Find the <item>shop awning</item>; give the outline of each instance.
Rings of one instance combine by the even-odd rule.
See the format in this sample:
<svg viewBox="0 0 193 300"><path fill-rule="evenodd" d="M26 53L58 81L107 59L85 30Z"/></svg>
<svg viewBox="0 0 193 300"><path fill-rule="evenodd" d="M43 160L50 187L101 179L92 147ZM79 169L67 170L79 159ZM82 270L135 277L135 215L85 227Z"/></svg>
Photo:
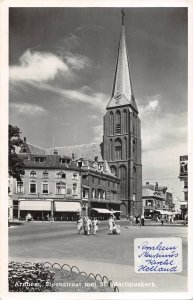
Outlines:
<svg viewBox="0 0 193 300"><path fill-rule="evenodd" d="M32 211L51 211L51 201L47 200L21 200L19 205L19 209L21 210Z"/></svg>
<svg viewBox="0 0 193 300"><path fill-rule="evenodd" d="M81 210L81 206L79 202L59 202L55 201L55 211L60 212L80 212Z"/></svg>
<svg viewBox="0 0 193 300"><path fill-rule="evenodd" d="M112 214L112 212L110 210L101 208L92 208L92 209L97 211L98 213L107 214Z"/></svg>
<svg viewBox="0 0 193 300"><path fill-rule="evenodd" d="M173 215L173 213L169 211L159 210L155 210L161 214L166 215Z"/></svg>
<svg viewBox="0 0 193 300"><path fill-rule="evenodd" d="M111 211L111 213L121 213L121 211L119 210L115 210Z"/></svg>

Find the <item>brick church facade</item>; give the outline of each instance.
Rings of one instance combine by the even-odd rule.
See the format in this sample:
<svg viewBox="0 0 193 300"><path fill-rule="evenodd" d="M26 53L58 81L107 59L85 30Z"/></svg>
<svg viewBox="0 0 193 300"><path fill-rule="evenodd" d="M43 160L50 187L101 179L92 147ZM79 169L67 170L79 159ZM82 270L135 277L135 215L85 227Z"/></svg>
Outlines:
<svg viewBox="0 0 193 300"><path fill-rule="evenodd" d="M141 152L141 123L138 115L138 111L133 91L128 53L127 48L124 24L124 15L122 15L122 23L120 39L114 81L112 95L110 100L106 108L106 113L104 117L103 136L103 159L107 160L111 169L120 179L120 195L122 203L121 209L125 214L134 215L141 213L142 203L142 175Z"/></svg>

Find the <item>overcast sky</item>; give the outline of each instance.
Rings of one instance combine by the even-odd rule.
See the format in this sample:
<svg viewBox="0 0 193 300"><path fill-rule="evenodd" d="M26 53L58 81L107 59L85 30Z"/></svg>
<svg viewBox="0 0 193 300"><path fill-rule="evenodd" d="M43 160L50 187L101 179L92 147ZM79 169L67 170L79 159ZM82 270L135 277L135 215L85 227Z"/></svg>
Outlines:
<svg viewBox="0 0 193 300"><path fill-rule="evenodd" d="M10 8L10 45L10 123L19 127L29 143L45 148L68 145L89 143L102 141L103 116L111 95L120 33L121 17L120 8ZM187 153L187 8L125 8L125 26L134 92L140 115L142 131L142 146L143 180L153 182L158 181L160 185L165 184L175 192L174 196L180 196L181 185L178 178L179 168L179 156Z"/></svg>

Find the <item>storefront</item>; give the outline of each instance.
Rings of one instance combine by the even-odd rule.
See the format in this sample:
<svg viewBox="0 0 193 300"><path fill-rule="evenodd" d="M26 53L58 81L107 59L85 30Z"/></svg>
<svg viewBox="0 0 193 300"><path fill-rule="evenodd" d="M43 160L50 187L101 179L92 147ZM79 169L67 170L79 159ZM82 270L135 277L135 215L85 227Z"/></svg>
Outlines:
<svg viewBox="0 0 193 300"><path fill-rule="evenodd" d="M51 200L21 200L19 201L18 214L18 219L25 220L28 213L30 213L33 219L39 221L39 220L43 220L43 221L48 219L48 215L51 216L51 210L52 205Z"/></svg>
<svg viewBox="0 0 193 300"><path fill-rule="evenodd" d="M54 217L55 221L73 221L77 220L77 216L81 213L81 207L80 202L74 202L54 201Z"/></svg>
<svg viewBox="0 0 193 300"><path fill-rule="evenodd" d="M31 200L21 199L19 200L18 211L18 219L23 220L25 220L28 213L32 216L33 220L38 221L46 221L50 220L59 221L72 221L77 220L77 215L81 214L81 207L80 202L70 201L65 201L49 199L41 200L37 199Z"/></svg>

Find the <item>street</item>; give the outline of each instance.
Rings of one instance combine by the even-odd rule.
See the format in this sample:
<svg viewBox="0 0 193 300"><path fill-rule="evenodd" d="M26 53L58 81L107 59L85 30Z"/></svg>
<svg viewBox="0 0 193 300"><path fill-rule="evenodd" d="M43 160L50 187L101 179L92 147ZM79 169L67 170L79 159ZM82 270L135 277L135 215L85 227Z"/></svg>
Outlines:
<svg viewBox="0 0 193 300"><path fill-rule="evenodd" d="M102 221L99 226L99 231L98 235L86 236L82 234L78 236L76 223L47 223L49 222L41 223L36 222L14 227L9 229L9 254L10 260L19 261L43 261L58 262L62 264L66 263L77 266L83 271L97 273L107 276L114 281L123 282L154 282L154 286L150 286L146 288L133 287L131 288L121 287L119 291L149 291L186 291L187 261L187 228L182 225L174 226L167 225L163 226L149 226L139 227L135 226L131 227L128 221L122 221L116 222L121 225L121 235L108 235L108 221ZM134 272L134 239L143 237L181 237L183 245L183 272L178 274L140 274Z"/></svg>

